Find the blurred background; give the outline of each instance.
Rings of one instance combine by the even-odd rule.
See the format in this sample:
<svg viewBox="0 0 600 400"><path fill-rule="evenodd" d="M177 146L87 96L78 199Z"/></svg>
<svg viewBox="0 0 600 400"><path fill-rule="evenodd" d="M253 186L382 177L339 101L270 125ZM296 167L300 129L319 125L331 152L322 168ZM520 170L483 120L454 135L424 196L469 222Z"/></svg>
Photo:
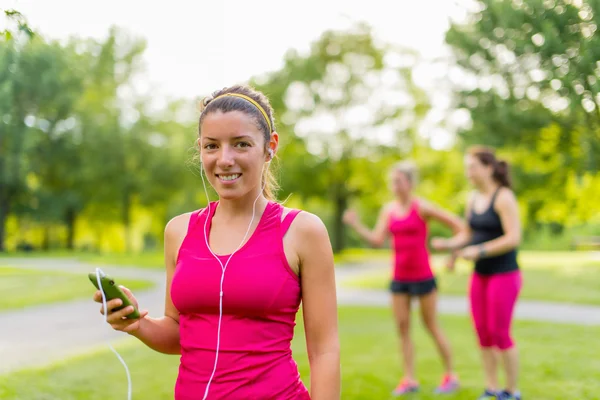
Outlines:
<svg viewBox="0 0 600 400"><path fill-rule="evenodd" d="M511 164L525 231L525 248L565 249L589 242L600 233L600 140L600 41L596 33L598 17L593 1L463 1L429 0L400 4L393 10L388 2L303 2L292 5L273 1L212 3L175 1L152 4L136 0L93 3L60 0L51 2L4 0L4 33L0 45L0 250L30 250L34 251L137 252L161 250L164 225L172 216L205 206L206 201L194 157L199 100L213 91L237 83L250 83L266 93L272 101L282 144L275 164L282 188L277 197L293 207L302 207L321 216L328 225L336 251L361 244L343 228L341 213L350 205L359 209L367 223L372 223L383 200L388 198L387 173L389 166L400 159L414 158L422 171L418 193L455 212L462 213L468 189L462 164L463 148L474 143L491 145Z"/></svg>
<svg viewBox="0 0 600 400"><path fill-rule="evenodd" d="M301 1L148 1L0 0L0 400L97 400L125 398L126 374L106 345L112 340L131 368L134 399L172 399L179 359L157 353L109 328L98 313L87 274L99 266L135 292L141 307L160 317L164 306L163 231L171 217L206 206L195 150L199 101L217 89L245 82L264 92L272 102L281 143L273 167L281 185L278 200L319 215L327 225L334 248L342 351L342 399L386 399L402 374L396 332L389 305L390 250L369 248L340 221L348 206L357 209L364 223L374 225L380 206L389 199L388 170L394 162L412 158L421 170L417 194L462 216L470 187L463 166L464 150L473 143L493 146L510 165L524 230L519 256L524 282L513 331L521 352L522 390L526 399L600 399L600 305L600 75L600 2L593 0L539 0ZM433 254L432 262L440 287L440 319L452 345L462 389L447 399L475 399L483 388L483 377L466 299L472 264L460 260L454 273L445 270L445 255ZM435 348L416 315L417 370L424 391L414 399L428 400L443 371ZM304 382L309 385L309 367L300 315L292 347ZM432 223L429 235L449 235L447 228Z"/></svg>

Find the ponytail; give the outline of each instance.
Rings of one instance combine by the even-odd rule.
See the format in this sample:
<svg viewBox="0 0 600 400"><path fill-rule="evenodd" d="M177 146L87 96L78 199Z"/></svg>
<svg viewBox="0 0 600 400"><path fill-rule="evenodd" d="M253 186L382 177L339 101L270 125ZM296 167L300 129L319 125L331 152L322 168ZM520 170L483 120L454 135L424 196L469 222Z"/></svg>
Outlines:
<svg viewBox="0 0 600 400"><path fill-rule="evenodd" d="M503 160L499 160L495 163L493 175L494 180L502 186L512 189L512 185L509 172L509 166L507 162Z"/></svg>
<svg viewBox="0 0 600 400"><path fill-rule="evenodd" d="M493 179L502 186L512 189L512 185L510 175L509 166L507 162L496 158L494 149L484 146L477 145L471 147L466 151L471 155L477 157L481 163L487 166L493 166Z"/></svg>

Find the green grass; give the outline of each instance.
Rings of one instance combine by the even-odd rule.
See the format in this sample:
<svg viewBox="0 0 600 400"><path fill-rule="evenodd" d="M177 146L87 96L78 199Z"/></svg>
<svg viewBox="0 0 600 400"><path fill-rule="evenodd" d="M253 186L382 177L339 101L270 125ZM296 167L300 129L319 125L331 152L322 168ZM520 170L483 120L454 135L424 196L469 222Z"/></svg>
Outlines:
<svg viewBox="0 0 600 400"><path fill-rule="evenodd" d="M589 355L600 353L600 346L597 340L600 328L516 321L513 332L521 353L521 389L526 398L550 400L575 399L582 400L593 399L600 390L600 359ZM340 307L340 334L342 349L342 400L388 399L390 392L399 380L401 373L397 342L390 311L386 308ZM0 398L10 400L90 400L121 399L126 397L127 384L125 372L114 354L102 346L102 350L63 362L47 368L23 371L0 377ZM132 374L134 399L171 399L179 358L155 353L133 339L127 338L116 347L127 363ZM452 344L456 365L463 387L459 393L443 397L454 400L471 400L477 397L484 385L475 338L467 317L444 316L441 323ZM415 318L413 333L416 343L417 369L423 392L410 398L418 400L440 399L431 393L441 376L442 368L434 345ZM308 382L309 371L301 323L299 323L293 348L304 382Z"/></svg>
<svg viewBox="0 0 600 400"><path fill-rule="evenodd" d="M594 258L589 252L545 252L523 251L518 258L523 271L524 284L520 298L538 300L600 305L600 295L598 291L600 287L600 258ZM447 272L444 267L444 257L433 257L432 264L437 273L440 292L444 294L459 295L466 295L470 276L472 269L472 264L467 262L460 262L454 274ZM387 289L391 269L377 269L344 281L343 286L376 289Z"/></svg>
<svg viewBox="0 0 600 400"><path fill-rule="evenodd" d="M4 267L0 268L0 311L15 309L81 298L91 297L94 289L86 276L81 274L75 274L63 272L34 270L21 268ZM147 281L122 279L122 284L134 290L139 290L151 287L154 283Z"/></svg>

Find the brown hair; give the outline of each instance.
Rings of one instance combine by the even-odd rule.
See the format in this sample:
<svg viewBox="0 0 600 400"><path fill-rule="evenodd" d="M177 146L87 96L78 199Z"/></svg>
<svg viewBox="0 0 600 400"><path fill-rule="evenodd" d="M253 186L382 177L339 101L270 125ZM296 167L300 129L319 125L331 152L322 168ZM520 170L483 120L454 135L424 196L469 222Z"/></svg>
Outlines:
<svg viewBox="0 0 600 400"><path fill-rule="evenodd" d="M509 166L506 161L497 159L495 155L495 151L493 148L477 145L479 146L473 146L468 149L467 153L478 158L479 161L484 165L493 167L493 179L502 186L509 188L512 188L511 178L509 172Z"/></svg>
<svg viewBox="0 0 600 400"><path fill-rule="evenodd" d="M203 120L209 113L220 112L224 113L234 111L240 111L252 118L257 127L263 134L265 141L265 153L271 137L271 133L275 131L275 126L272 109L268 99L264 94L248 86L236 85L215 92L203 99L200 109L201 113L199 120L198 129L199 136L201 136L201 128ZM272 171L268 167L263 170L261 182L264 186L263 195L270 200L275 200L275 194L278 188L278 184ZM242 95L250 98L260 106L262 110L250 101L241 97L233 96L218 97L229 93ZM266 116L262 113L266 112Z"/></svg>

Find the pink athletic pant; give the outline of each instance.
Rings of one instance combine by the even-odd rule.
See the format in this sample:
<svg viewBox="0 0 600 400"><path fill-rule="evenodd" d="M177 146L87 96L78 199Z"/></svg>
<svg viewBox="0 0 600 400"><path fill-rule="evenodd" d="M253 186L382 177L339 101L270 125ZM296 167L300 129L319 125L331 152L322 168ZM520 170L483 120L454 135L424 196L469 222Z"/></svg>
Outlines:
<svg viewBox="0 0 600 400"><path fill-rule="evenodd" d="M495 347L501 350L510 349L514 344L510 334L514 308L522 285L522 277L519 271L489 275L482 275L475 273L471 276L470 293L471 312L473 322L481 347Z"/></svg>

